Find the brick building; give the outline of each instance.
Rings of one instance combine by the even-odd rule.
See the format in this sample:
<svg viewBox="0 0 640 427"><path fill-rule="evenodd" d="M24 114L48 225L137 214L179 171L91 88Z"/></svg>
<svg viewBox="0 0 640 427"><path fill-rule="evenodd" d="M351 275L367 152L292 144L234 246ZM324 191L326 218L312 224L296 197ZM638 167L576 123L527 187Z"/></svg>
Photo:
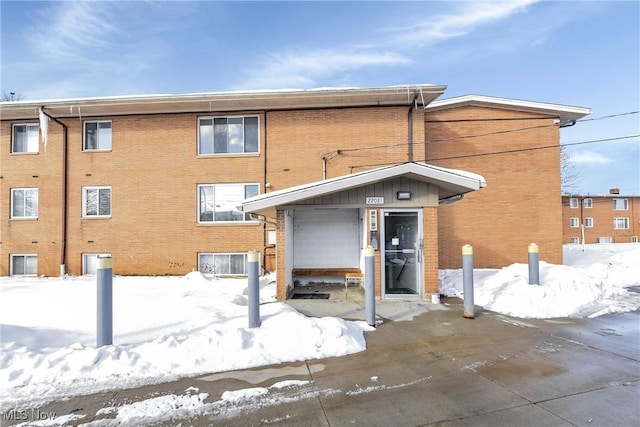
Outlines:
<svg viewBox="0 0 640 427"><path fill-rule="evenodd" d="M618 189L612 189L608 195L566 195L562 196L563 221L563 243L637 243L640 235L640 196L630 196L620 195Z"/></svg>
<svg viewBox="0 0 640 427"><path fill-rule="evenodd" d="M559 129L590 113L586 108L479 96L469 96L436 101L446 86L413 85L380 88L242 92L5 102L1 103L0 154L0 275L19 274L59 275L61 271L74 275L92 272L96 253L111 253L116 274L183 274L196 269L224 274L245 274L246 251L257 248L267 269L276 268L276 218L253 216L238 209L244 199L404 163L427 165L427 178L414 174L389 177L413 185L431 185L423 196L430 202L419 209L422 222L429 218L430 228L416 238L426 245L424 258L433 266L416 280L422 281L437 268L459 268L461 244L473 244L477 267L500 267L513 262L526 262L528 242L539 243L542 260L562 262L562 209L557 202L560 197ZM459 169L483 176L488 185L479 192L463 186L450 198L440 197ZM372 210L384 217L386 209L406 209L396 206L360 206L352 221L368 224ZM360 247L371 242L373 236L363 224L359 230ZM420 296L428 296L420 284ZM452 204L466 193L463 202Z"/></svg>

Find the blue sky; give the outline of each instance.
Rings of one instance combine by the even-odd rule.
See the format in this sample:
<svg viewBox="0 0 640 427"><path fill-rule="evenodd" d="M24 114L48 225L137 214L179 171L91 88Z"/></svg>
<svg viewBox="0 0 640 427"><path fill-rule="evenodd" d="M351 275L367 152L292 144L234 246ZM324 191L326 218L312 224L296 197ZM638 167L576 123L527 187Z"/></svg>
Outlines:
<svg viewBox="0 0 640 427"><path fill-rule="evenodd" d="M640 116L636 113L640 108L640 1L560 2L513 1L505 2L381 2L253 2L173 1L17 2L1 0L1 91L18 93L26 100L140 94L190 93L235 90L334 87L371 87L419 83L443 84L449 87L442 98L476 94L592 108L591 119L562 130L562 144L640 135ZM571 146L567 148L579 174L578 191L601 195L616 187L626 194L640 194L640 137Z"/></svg>

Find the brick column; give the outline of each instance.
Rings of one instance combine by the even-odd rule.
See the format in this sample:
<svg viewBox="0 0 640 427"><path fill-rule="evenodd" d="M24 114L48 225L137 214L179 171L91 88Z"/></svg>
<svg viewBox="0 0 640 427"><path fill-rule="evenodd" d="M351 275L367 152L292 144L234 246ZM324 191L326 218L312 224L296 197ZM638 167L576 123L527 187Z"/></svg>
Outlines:
<svg viewBox="0 0 640 427"><path fill-rule="evenodd" d="M425 299L430 300L432 294L439 294L439 277L438 270L439 266L438 247L438 207L425 207L423 210L423 227L424 249L424 295Z"/></svg>
<svg viewBox="0 0 640 427"><path fill-rule="evenodd" d="M280 301L286 300L286 268L285 263L286 259L285 254L286 249L285 228L285 210L277 210L276 242L276 273L277 299Z"/></svg>

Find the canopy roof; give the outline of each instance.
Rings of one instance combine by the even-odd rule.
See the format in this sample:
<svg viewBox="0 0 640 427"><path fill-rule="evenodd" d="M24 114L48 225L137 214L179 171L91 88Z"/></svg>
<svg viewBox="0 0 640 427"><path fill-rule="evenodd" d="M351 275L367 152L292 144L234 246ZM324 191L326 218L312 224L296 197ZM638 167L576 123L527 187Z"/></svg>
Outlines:
<svg viewBox="0 0 640 427"><path fill-rule="evenodd" d="M262 213L273 208L288 205L309 199L359 187L399 177L404 177L439 187L439 198L441 202L469 192L477 190L486 186L486 180L480 175L465 171L438 167L422 163L409 162L401 164L374 169L301 185L263 194L242 201L241 209L245 212Z"/></svg>

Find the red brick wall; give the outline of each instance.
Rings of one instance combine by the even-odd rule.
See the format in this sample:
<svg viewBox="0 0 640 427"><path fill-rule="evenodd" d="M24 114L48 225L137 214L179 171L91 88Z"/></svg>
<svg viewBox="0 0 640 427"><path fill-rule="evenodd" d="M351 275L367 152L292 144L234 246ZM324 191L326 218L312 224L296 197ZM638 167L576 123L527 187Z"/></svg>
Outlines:
<svg viewBox="0 0 640 427"><path fill-rule="evenodd" d="M562 263L562 216L560 198L560 171L559 148L549 148L501 154L483 155L479 154L555 146L559 144L559 131L552 118L544 118L528 113L477 107L466 107L430 112L425 115L426 142L422 158L432 165L466 170L483 175L488 183L488 187L467 195L457 204L439 207L440 243L440 268L461 268L461 245L468 243L474 247L474 263L476 267L497 268L516 262L527 262L527 245L532 242L539 244L541 260L553 263ZM492 134L486 136L469 138L470 135Z"/></svg>

